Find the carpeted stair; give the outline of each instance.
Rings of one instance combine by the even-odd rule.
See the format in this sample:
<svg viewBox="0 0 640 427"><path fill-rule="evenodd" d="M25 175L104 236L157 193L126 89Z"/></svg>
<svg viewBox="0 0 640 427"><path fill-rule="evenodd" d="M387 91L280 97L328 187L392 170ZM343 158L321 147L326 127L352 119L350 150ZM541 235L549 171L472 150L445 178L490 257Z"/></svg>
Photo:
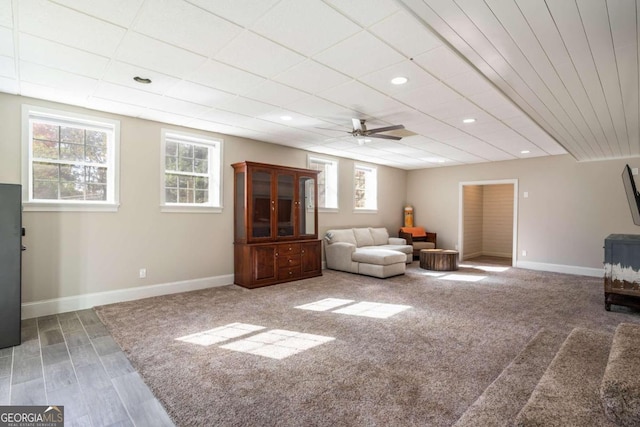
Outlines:
<svg viewBox="0 0 640 427"><path fill-rule="evenodd" d="M640 342L640 327L632 324L620 324L617 328L605 373L601 385L600 394L607 416L621 426L640 426L640 350L638 346Z"/></svg>
<svg viewBox="0 0 640 427"><path fill-rule="evenodd" d="M528 399L567 335L543 329L541 329L516 357L483 393L466 411L460 419L455 423L453 427L498 426L507 426L512 424L521 408L526 404Z"/></svg>
<svg viewBox="0 0 640 427"><path fill-rule="evenodd" d="M555 353L562 338L561 334L540 330L521 352L456 422L455 427L486 426L516 426L520 427L537 426L640 426L640 326L635 324L620 324L613 337L608 333L580 328L574 329Z"/></svg>

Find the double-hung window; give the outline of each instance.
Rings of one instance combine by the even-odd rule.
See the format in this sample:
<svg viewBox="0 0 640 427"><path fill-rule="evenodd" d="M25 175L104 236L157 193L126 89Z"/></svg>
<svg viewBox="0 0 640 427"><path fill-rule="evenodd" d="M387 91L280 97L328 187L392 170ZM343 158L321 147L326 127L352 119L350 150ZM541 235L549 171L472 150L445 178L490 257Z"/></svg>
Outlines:
<svg viewBox="0 0 640 427"><path fill-rule="evenodd" d="M308 165L309 169L315 170L319 171L318 178L318 207L322 210L338 210L338 161L314 156L309 156L308 161Z"/></svg>
<svg viewBox="0 0 640 427"><path fill-rule="evenodd" d="M221 212L222 206L222 140L163 129L162 134L162 180L161 203L163 211L194 212Z"/></svg>
<svg viewBox="0 0 640 427"><path fill-rule="evenodd" d="M25 210L82 210L115 211L118 206L118 175L119 121L25 105L23 109L23 202Z"/></svg>
<svg viewBox="0 0 640 427"><path fill-rule="evenodd" d="M375 167L357 164L355 164L354 173L354 203L356 211L377 211L377 170Z"/></svg>

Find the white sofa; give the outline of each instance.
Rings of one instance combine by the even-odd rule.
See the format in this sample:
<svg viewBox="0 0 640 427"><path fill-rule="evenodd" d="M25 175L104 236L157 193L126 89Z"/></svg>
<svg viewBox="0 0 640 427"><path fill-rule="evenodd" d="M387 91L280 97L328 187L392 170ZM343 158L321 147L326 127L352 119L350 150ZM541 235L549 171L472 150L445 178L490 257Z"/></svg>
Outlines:
<svg viewBox="0 0 640 427"><path fill-rule="evenodd" d="M405 239L390 237L386 228L352 228L344 229L327 230L324 239L324 244L327 268L337 270L383 278L404 274L407 264L413 261L413 249L411 245L407 245Z"/></svg>

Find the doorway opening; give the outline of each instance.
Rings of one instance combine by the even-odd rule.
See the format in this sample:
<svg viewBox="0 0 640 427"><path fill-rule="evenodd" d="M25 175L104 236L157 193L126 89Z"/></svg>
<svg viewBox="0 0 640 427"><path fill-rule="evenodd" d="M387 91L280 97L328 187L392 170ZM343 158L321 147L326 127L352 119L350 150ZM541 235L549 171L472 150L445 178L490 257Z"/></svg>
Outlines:
<svg viewBox="0 0 640 427"><path fill-rule="evenodd" d="M502 180L463 182L459 183L459 211L458 234L458 248L460 255L460 260L477 260L490 258L515 267L517 259L517 225L518 179L513 179Z"/></svg>

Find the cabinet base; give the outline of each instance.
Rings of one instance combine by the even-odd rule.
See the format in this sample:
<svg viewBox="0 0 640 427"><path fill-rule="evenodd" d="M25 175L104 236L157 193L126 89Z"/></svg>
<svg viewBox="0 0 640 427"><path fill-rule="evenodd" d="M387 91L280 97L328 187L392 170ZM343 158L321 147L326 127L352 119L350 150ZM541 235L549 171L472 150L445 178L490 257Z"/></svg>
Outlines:
<svg viewBox="0 0 640 427"><path fill-rule="evenodd" d="M248 289L252 289L284 283L302 280L310 278L323 276L321 272L313 275L307 275L303 277L299 277L290 279L284 279L272 282L267 283L261 282L263 283L242 283L241 281L234 279L234 284L242 287Z"/></svg>
<svg viewBox="0 0 640 427"><path fill-rule="evenodd" d="M640 296L636 296L605 292L605 309L610 312L612 304L617 305L630 307L636 309L640 309Z"/></svg>

